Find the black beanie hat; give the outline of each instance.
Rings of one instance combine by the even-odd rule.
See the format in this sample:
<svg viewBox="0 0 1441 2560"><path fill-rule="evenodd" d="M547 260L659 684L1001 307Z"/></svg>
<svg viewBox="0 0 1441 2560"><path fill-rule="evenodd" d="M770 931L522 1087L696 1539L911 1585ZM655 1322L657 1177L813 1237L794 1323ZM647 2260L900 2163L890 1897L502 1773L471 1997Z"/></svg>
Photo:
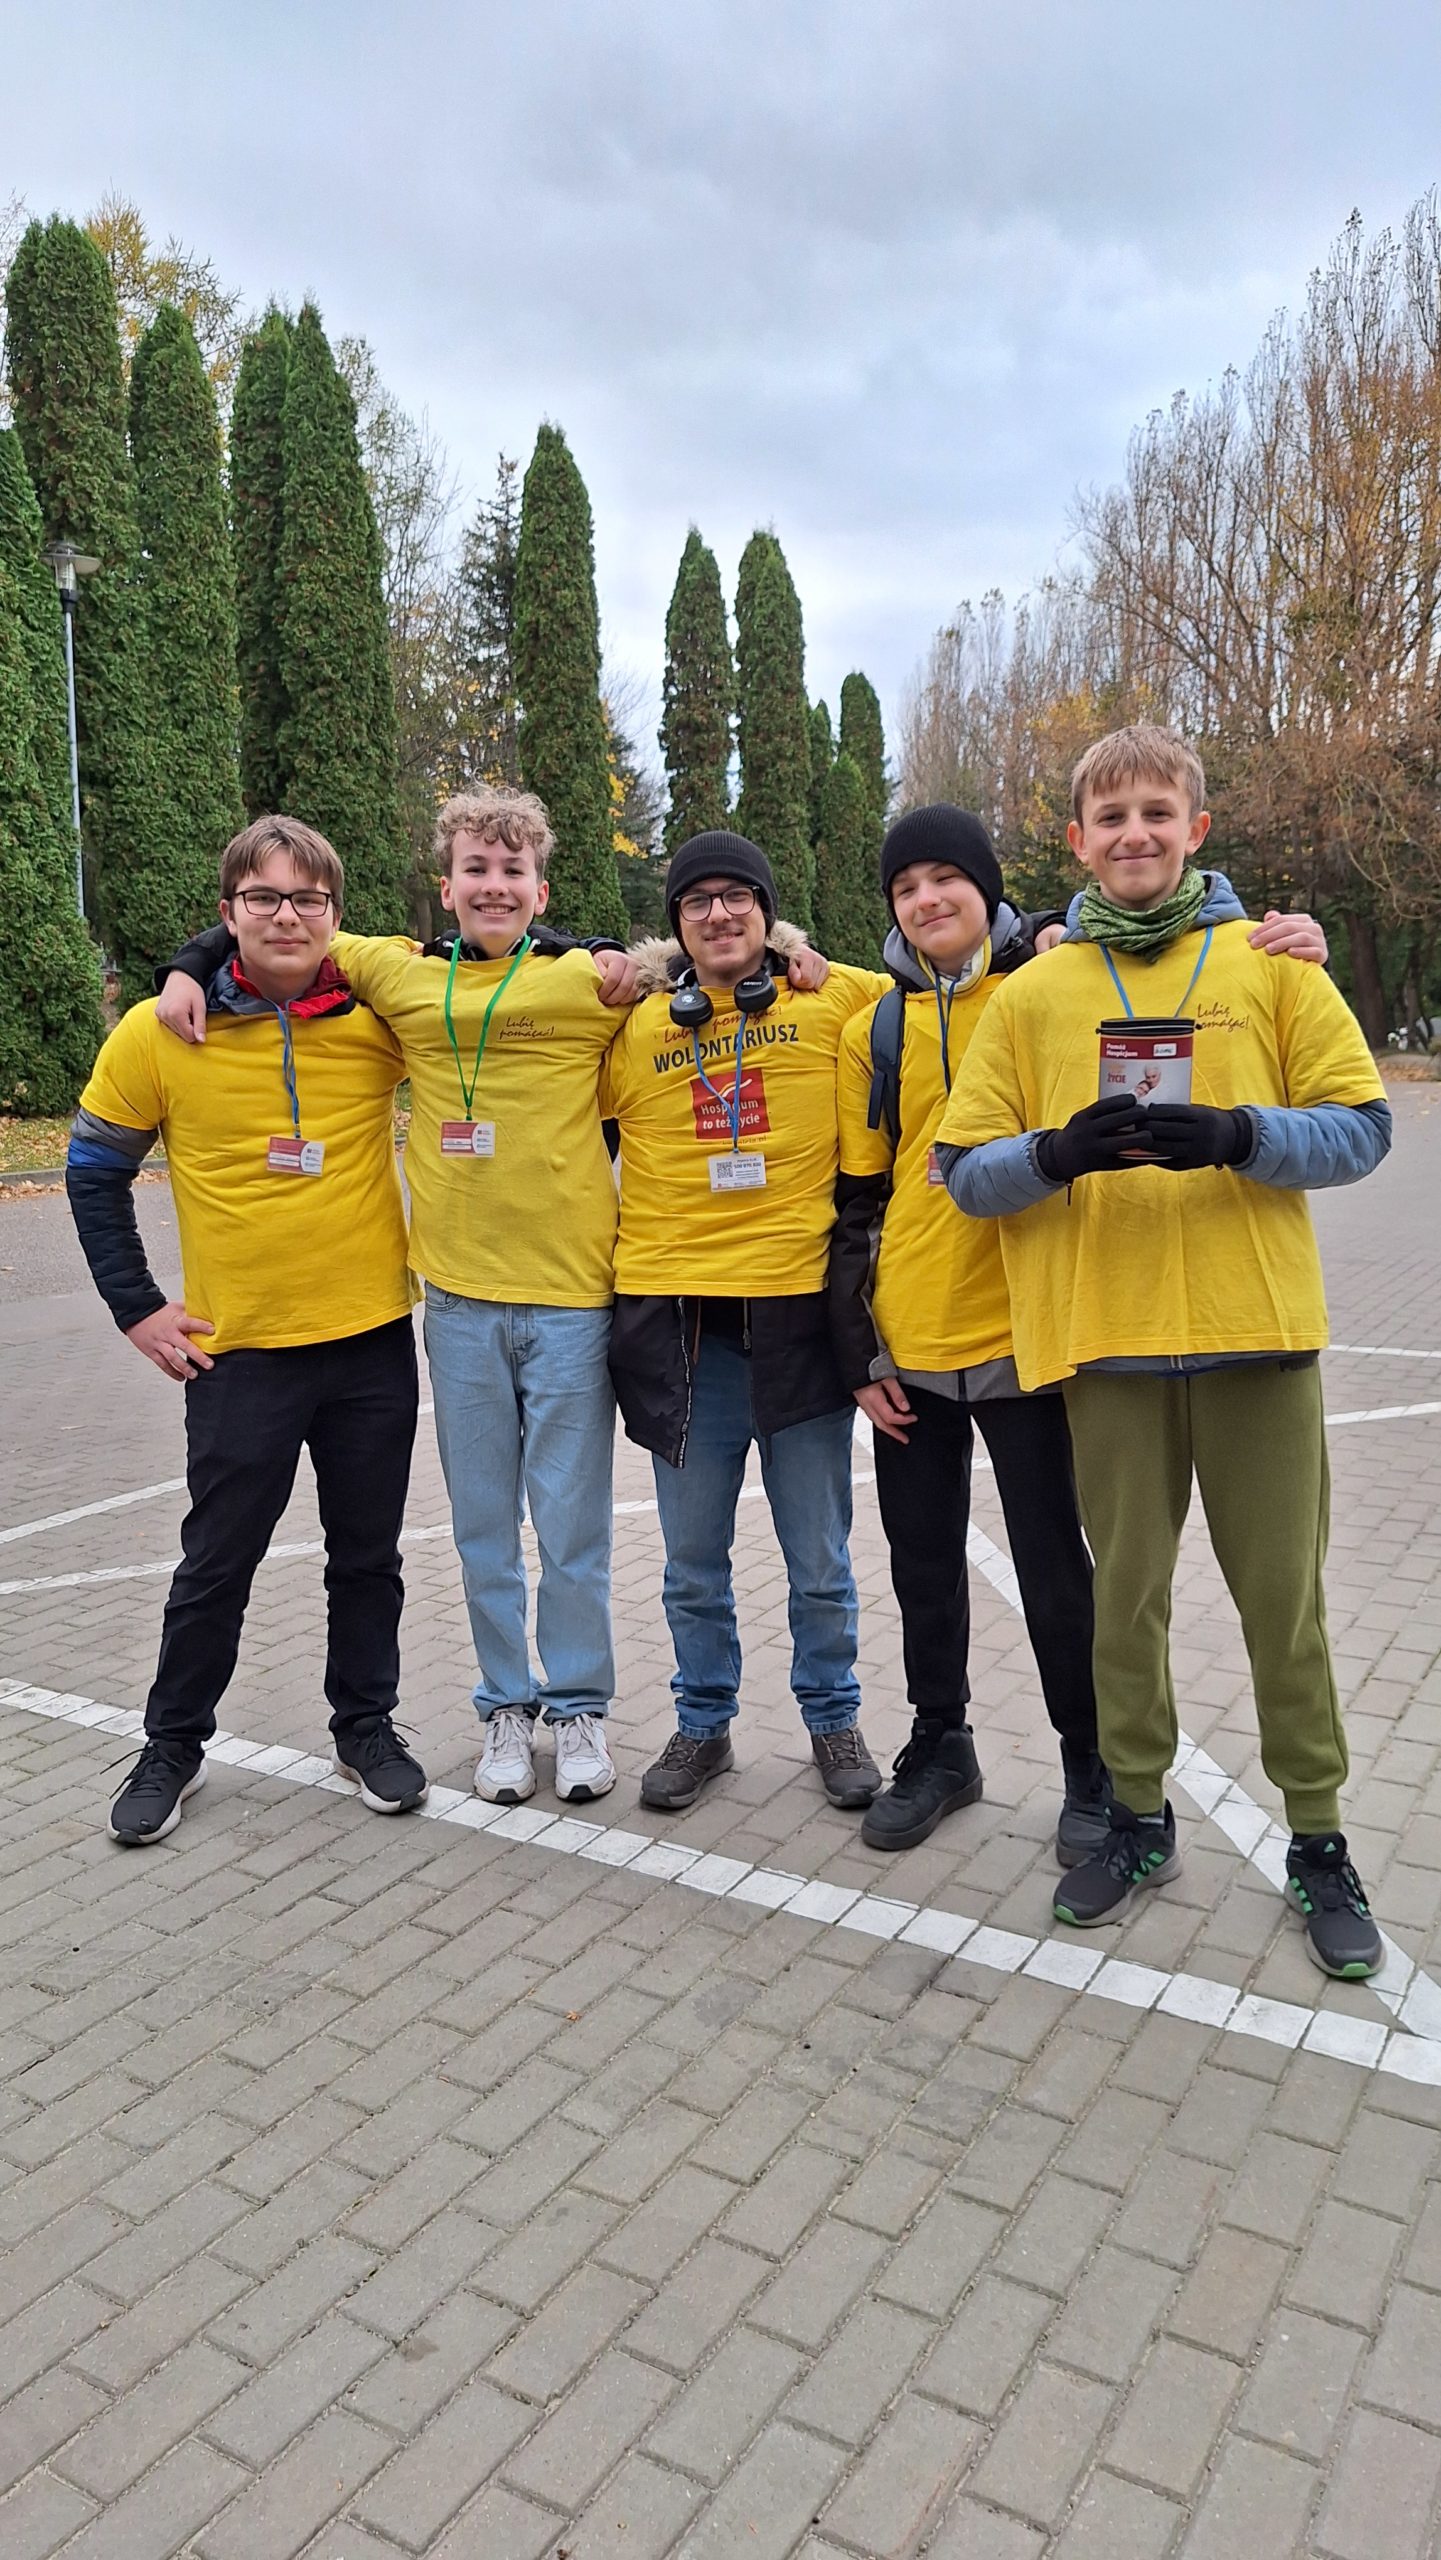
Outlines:
<svg viewBox="0 0 1441 2560"><path fill-rule="evenodd" d="M776 919L777 899L773 875L765 854L752 842L735 832L721 829L705 831L683 843L672 857L666 874L665 897L671 930L679 939L679 900L682 894L706 878L720 878L750 885L757 891L768 925Z"/></svg>
<svg viewBox="0 0 1441 2560"><path fill-rule="evenodd" d="M889 829L882 843L880 861L881 885L889 906L895 874L914 862L927 861L950 865L971 879L985 899L988 921L992 924L1003 895L1002 875L988 831L977 816L955 805L940 802L908 812Z"/></svg>

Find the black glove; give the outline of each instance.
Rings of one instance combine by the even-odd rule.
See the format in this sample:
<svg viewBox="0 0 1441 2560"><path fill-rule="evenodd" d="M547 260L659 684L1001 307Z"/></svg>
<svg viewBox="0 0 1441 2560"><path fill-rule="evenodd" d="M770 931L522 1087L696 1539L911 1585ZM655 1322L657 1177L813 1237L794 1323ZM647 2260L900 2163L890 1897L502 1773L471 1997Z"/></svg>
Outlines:
<svg viewBox="0 0 1441 2560"><path fill-rule="evenodd" d="M1159 1102L1150 1106L1147 1115L1147 1137L1158 1162L1166 1169L1185 1170L1236 1165L1253 1153L1256 1132L1250 1113L1243 1108L1225 1109L1202 1105Z"/></svg>
<svg viewBox="0 0 1441 2560"><path fill-rule="evenodd" d="M1033 1148L1037 1168L1047 1180L1067 1184L1082 1176L1101 1171L1124 1169L1131 1159L1124 1151L1147 1145L1148 1110L1127 1093L1102 1099L1075 1113L1063 1127L1040 1132Z"/></svg>

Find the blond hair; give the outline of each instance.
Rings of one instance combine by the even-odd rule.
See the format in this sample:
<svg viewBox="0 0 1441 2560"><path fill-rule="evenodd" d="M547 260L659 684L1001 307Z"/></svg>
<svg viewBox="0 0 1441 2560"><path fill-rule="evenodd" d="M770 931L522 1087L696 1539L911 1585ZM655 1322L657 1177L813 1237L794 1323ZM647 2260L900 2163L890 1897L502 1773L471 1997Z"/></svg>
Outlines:
<svg viewBox="0 0 1441 2560"><path fill-rule="evenodd" d="M462 833L475 836L489 843L502 842L512 853L528 847L533 853L537 877L543 879L555 839L546 810L536 794L512 788L484 786L474 791L453 796L440 809L435 824L433 848L437 865L447 876L452 868L455 838Z"/></svg>
<svg viewBox="0 0 1441 2560"><path fill-rule="evenodd" d="M1086 794L1104 796L1137 779L1184 787L1188 794L1191 817L1196 817L1205 806L1205 774L1195 750L1175 732L1147 722L1116 729L1095 742L1076 763L1071 778L1072 809L1076 823L1083 823Z"/></svg>
<svg viewBox="0 0 1441 2560"><path fill-rule="evenodd" d="M316 830L289 816L268 814L257 818L230 841L221 858L218 894L228 902L234 899L239 884L257 872L272 852L286 852L303 879L330 892L338 915L343 903L344 865L328 840Z"/></svg>

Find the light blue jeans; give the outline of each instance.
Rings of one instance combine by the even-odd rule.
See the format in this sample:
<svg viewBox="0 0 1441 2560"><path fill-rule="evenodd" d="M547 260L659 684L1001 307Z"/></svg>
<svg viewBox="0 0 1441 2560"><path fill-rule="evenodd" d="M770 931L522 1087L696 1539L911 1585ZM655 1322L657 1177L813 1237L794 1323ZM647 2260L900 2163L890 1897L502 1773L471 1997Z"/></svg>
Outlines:
<svg viewBox="0 0 1441 2560"><path fill-rule="evenodd" d="M851 1454L854 1407L759 1438L752 1415L749 1360L724 1342L705 1337L696 1369L691 1420L683 1468L654 1458L659 1513L666 1553L663 1600L678 1665L672 1685L681 1732L705 1738L722 1733L738 1712L741 1669L731 1566L736 1510L751 1442L758 1439L764 1488L787 1567L792 1659L791 1682L805 1725L813 1733L833 1733L857 1722L860 1694L854 1668L858 1637L858 1604L847 1547L852 1517Z"/></svg>
<svg viewBox="0 0 1441 2560"><path fill-rule="evenodd" d="M480 1675L472 1697L483 1722L501 1705L544 1714L549 1723L582 1713L605 1716L615 1686L610 1617L614 1399L607 1368L610 1310L503 1304L455 1296L427 1283L424 1335L434 1393L436 1427ZM527 1504L540 1551L536 1641L545 1677L536 1685L526 1640L527 1584L520 1529Z"/></svg>

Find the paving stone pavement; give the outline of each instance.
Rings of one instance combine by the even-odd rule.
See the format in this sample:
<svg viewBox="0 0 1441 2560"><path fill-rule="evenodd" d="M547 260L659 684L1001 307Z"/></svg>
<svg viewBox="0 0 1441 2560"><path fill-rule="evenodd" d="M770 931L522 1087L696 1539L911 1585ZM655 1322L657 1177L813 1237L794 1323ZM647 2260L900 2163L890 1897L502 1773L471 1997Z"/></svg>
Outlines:
<svg viewBox="0 0 1441 2560"><path fill-rule="evenodd" d="M170 1843L127 1856L100 1829L126 1739L0 1702L8 1778L0 1829L0 2550L7 2560L401 2560L663 2560L881 2560L1194 2559L1428 2560L1441 2546L1441 2053L1397 2033L1421 2077L1321 2050L1376 2055L1392 2022L1374 1992L1315 1975L1266 1875L1182 1797L1185 1876L1097 1943L1124 1965L1111 1997L1004 1964L1048 1937L1055 1758L1019 1620L977 1573L974 1684L987 1797L919 1850L886 1862L822 1798L786 1688L784 1577L761 1502L743 1504L737 1554L749 1672L736 1771L679 1824L638 1811L635 1781L671 1721L648 1464L622 1443L617 1472L618 1786L603 1823L755 1869L835 1886L849 1926L444 1819L385 1823L313 1783L220 1762ZM1318 1201L1337 1340L1325 1376L1335 1426L1331 1614L1355 1760L1348 1825L1382 1921L1405 1954L1441 1979L1441 1415L1393 1412L1441 1399L1441 1089L1397 1086L1397 1152L1372 1184ZM169 1482L182 1473L181 1399L114 1341L65 1233L63 1202L0 1199L0 1355L10 1439L0 1531ZM169 1492L0 1542L0 1676L127 1710L144 1703L166 1573L183 1503ZM256 1743L322 1751L317 1555L299 1552L262 1569L225 1723ZM464 1791L475 1749L457 1566L442 1533L409 1550L405 1708L436 1782ZM1236 1620L1194 1527L1177 1591L1176 1662L1188 1730L1268 1816ZM868 1737L888 1755L907 1723L884 1556L868 1480L856 1496ZM876 1897L981 1924L987 1957L870 1933ZM1224 2029L1166 2010L1161 1986L1200 1978L1244 1996ZM444 1531L444 1496L427 1423L411 1498L412 1528ZM279 1542L305 1549L318 1534L306 1487ZM141 1205L160 1254L172 1235L161 1185ZM978 1476L978 1526L1004 1547L991 1479Z"/></svg>

